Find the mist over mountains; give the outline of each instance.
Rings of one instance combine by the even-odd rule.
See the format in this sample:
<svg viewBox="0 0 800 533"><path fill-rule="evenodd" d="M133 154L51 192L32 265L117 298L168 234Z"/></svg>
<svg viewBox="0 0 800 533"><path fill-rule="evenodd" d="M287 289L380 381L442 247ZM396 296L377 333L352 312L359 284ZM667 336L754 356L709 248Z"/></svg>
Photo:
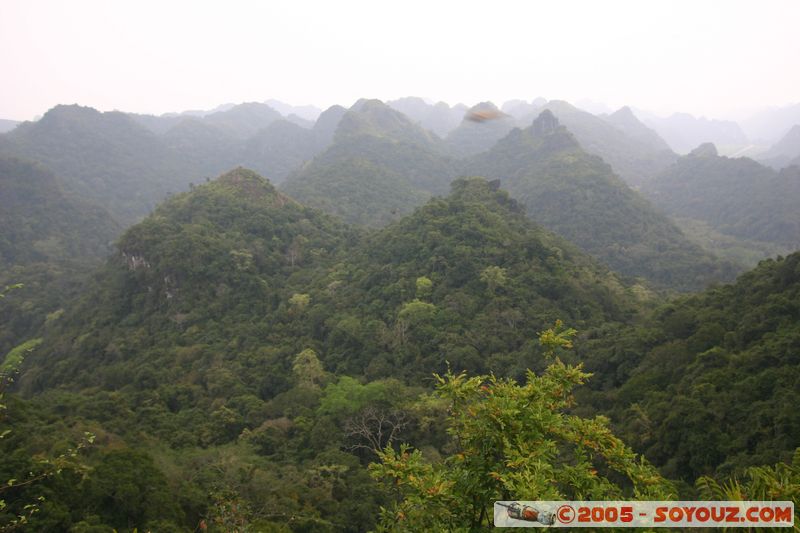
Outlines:
<svg viewBox="0 0 800 533"><path fill-rule="evenodd" d="M402 217L431 197L446 191L451 180L460 175L484 175L501 180L501 187L531 199L532 190L546 199L547 172L559 177L561 189L569 182L564 173L588 171L567 170L570 166L545 171L550 152L539 152L529 144L510 148L521 140L518 130L530 136L535 119L547 111L573 139L562 146L600 158L607 166L588 170L591 176L609 175L609 186L623 195L592 199L590 211L577 216L579 204L563 195L557 204L545 203L563 216L570 231L560 226L535 203L526 204L533 218L577 243L594 248L594 253L626 275L642 276L659 285L660 274L624 257L637 257L638 242L652 246L662 238L642 238L656 227L668 228L672 223L656 212L660 208L677 217L688 238L673 226L671 239L696 258L703 256L695 247L698 242L714 249L705 230L694 232L691 220L708 224L704 217L671 208L664 192L665 174L681 172L678 154L702 138L723 139L729 146L747 141L737 125L699 119L683 114L660 120L650 115L643 121L627 106L609 114L595 115L559 100L509 101L499 107L488 101L469 108L410 97L387 102L360 100L348 109L337 105L323 112L311 106L294 107L272 99L265 103L225 104L209 111L192 111L155 116L98 111L80 106L57 106L35 122L26 122L0 137L0 154L31 159L56 169L67 193L85 199L105 209L125 226L143 217L164 198L238 165L248 167L270 178L303 203L334 213L349 222L377 227ZM759 243L791 246L786 237L763 237L768 231L732 234L727 230L721 233L748 241L737 260L749 265L766 250ZM779 169L800 157L794 129L763 154L762 160ZM602 213L619 215L618 233L600 230L591 216ZM651 223L633 223L637 216L623 215L624 195L649 214ZM711 278L727 279L735 268L721 265L707 271ZM682 274L664 286L696 286ZM532 177L529 193L520 189L519 176L526 173ZM585 196L588 182L577 181L576 190ZM639 189L657 203L651 207L635 190ZM682 141L669 135L670 128L682 133ZM704 196L722 183L706 184ZM774 207L772 200L764 200L765 213ZM492 120L473 120L475 116L492 116ZM776 197L792 199L793 195L777 193ZM608 254L621 254L616 261ZM791 224L782 230L791 234Z"/></svg>
<svg viewBox="0 0 800 533"><path fill-rule="evenodd" d="M407 97L386 102L368 98L323 109L266 100L154 116L63 104L0 135L0 392L11 391L0 444L0 482L11 478L0 525L27 511L24 504L40 493L14 482L32 476L48 497L29 522L40 531L234 531L245 523L255 531L367 531L396 524L397 513L380 512L412 501L408 486L375 474L389 465L422 488L416 505L439 520L410 530L448 530L464 525L439 507L439 494L450 510L478 485L483 498L500 498L519 469L501 455L496 421L527 431L539 430L520 414L542 416L548 432L559 419L569 440L555 472L569 472L563 485L540 484L561 498L636 496L602 456L585 452L602 449L637 472L664 498L759 498L750 476L768 476L776 498L791 498L782 477L800 445L800 360L800 125L786 126L792 114L765 113L742 125L678 114L662 119L625 106L615 110L540 98L467 106ZM85 442L60 473L37 477L48 465L39 461L65 442ZM475 453L449 431L459 423L479 432L487 452ZM467 484L437 482L438 470L469 473ZM568 479L577 476L600 492L579 492ZM592 374L588 384L569 394L583 368ZM723 492L733 478L744 480L738 496ZM450 390L466 405L446 401ZM539 447L542 436L521 443Z"/></svg>

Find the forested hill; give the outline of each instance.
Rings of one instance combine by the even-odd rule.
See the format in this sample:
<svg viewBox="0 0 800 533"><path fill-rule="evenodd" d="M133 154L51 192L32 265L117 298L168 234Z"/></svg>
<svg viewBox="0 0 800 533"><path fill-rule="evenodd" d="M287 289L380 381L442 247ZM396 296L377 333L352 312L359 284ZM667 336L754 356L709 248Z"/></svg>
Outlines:
<svg viewBox="0 0 800 533"><path fill-rule="evenodd" d="M701 288L710 282L733 278L736 269L733 265L717 259L686 238L673 222L653 208L648 201L625 185L599 157L587 154L572 135L549 110L544 110L530 127L523 130L515 129L489 151L475 156L464 164L465 173L502 179L502 186L527 207L528 216L582 248L624 275L644 278L659 286L687 290Z"/></svg>
<svg viewBox="0 0 800 533"><path fill-rule="evenodd" d="M531 364L529 341L536 332L560 316L581 327L629 319L637 299L615 276L567 243L529 222L519 204L480 178L456 181L452 196L434 200L405 219L364 240L336 220L298 204L249 171L239 169L163 203L149 218L128 230L118 242L119 251L96 278L95 286L56 325L22 381L28 390L41 390L57 384L75 389L93 386L128 390L138 374L150 376L145 383L160 384L213 379L216 372L243 380L246 392L267 398L280 391L290 356L312 346L330 370L373 377L428 376L448 361L458 368L484 372L494 359L518 374ZM193 348L204 362L174 359L181 346ZM195 365L198 373L181 378L183 364Z"/></svg>
<svg viewBox="0 0 800 533"><path fill-rule="evenodd" d="M281 189L304 203L337 215L349 222L370 226L380 226L397 219L423 203L433 193L444 193L456 170L445 153L444 144L435 135L412 123L408 118L377 100L363 100L355 104L341 119L332 144L326 151L288 177Z"/></svg>
<svg viewBox="0 0 800 533"><path fill-rule="evenodd" d="M0 155L20 157L42 163L62 178L67 192L104 208L124 226L137 222L170 194L186 190L190 183L199 183L241 163L267 174L277 182L320 152L329 144L343 109L336 105L323 114L313 128L305 128L281 118L280 114L264 104L243 104L201 117L132 115L120 112L100 112L89 107L59 105L50 110L38 121L24 123L7 134L0 135Z"/></svg>
<svg viewBox="0 0 800 533"><path fill-rule="evenodd" d="M238 505L242 513L269 526L289 512L312 530L336 530L332 524L351 524L354 530L372 529L388 496L368 475L364 464L373 457L350 448L355 441L349 423L372 412L404 413L412 422L402 435L440 455L447 441L443 428L428 425L444 415L438 405L410 407L431 382L431 372L454 368L523 378L527 368L545 366L535 335L561 316L584 329L631 318L638 298L608 271L564 241L535 225L506 193L481 178L458 180L450 196L433 200L404 219L367 238L326 215L296 203L250 171L239 169L170 199L120 238L118 251L94 277L93 284L43 330L43 343L28 356L18 384L29 395L30 409L14 404L14 439L0 442L0 450L18 450L15 461L0 465L0 472L14 478L35 467L26 452L90 431L98 436L88 478L70 477L48 489L48 507L32 521L38 527L67 529L85 521L119 528L132 522L167 531L194 527L203 516L221 516L225 505ZM126 501L107 500L105 494L126 486ZM244 465L253 475L239 478Z"/></svg>
<svg viewBox="0 0 800 533"><path fill-rule="evenodd" d="M119 112L101 113L91 108L76 106L56 106L36 122L25 122L0 139L0 154L19 156L45 164L62 178L68 191L108 210L118 221L128 223L143 215L170 192L180 191L193 178L182 163L159 139L157 135L145 129L126 114Z"/></svg>
<svg viewBox="0 0 800 533"><path fill-rule="evenodd" d="M541 128L538 122L522 131L515 130L500 140L488 139L491 149L465 161L454 160L446 155L448 148L439 138L410 122L408 118L376 100L359 102L341 118L332 146L323 153L291 175L282 186L285 191L302 202L339 216L349 222L372 227L381 226L408 213L432 195L444 193L448 181L457 175L480 175L501 179L502 185L523 202L534 220L578 245L624 275L644 278L657 286L684 290L702 288L710 282L731 279L738 267L717 259L687 239L675 225L616 177L610 167L597 157L587 154L564 127ZM447 139L453 145L453 136L469 135L487 142L486 127L496 127L501 135L508 131L505 123L494 126L465 120Z"/></svg>
<svg viewBox="0 0 800 533"><path fill-rule="evenodd" d="M789 461L800 440L800 309L800 256L800 252L782 258L765 260L757 268L742 275L734 284L717 287L663 306L641 329L614 338L614 347L607 351L599 350L594 355L603 374L610 371L606 365L615 360L628 370L617 373L625 382L610 398L625 439L658 465L667 476L689 480L713 472L726 476L745 466Z"/></svg>
<svg viewBox="0 0 800 533"><path fill-rule="evenodd" d="M172 356L177 343L192 345L239 342L251 347L259 346L270 329L253 321L260 317L268 322L285 319L292 285L302 285L316 266L330 260L354 233L339 222L294 202L253 172L238 168L212 182L171 198L141 223L127 230L118 243L118 251L98 275L93 288L59 324L61 341L47 357L47 373L30 372L28 380L35 389L50 383L70 384L74 389L94 385L117 388L138 372L157 372L159 382L174 383L180 370ZM214 365L224 373L231 372L235 363L216 358ZM87 364L98 365L94 372L86 372ZM267 366L259 372L270 373Z"/></svg>
<svg viewBox="0 0 800 533"><path fill-rule="evenodd" d="M617 277L562 239L541 228L524 215L524 209L505 192L480 177L455 180L450 196L434 199L409 216L370 236L325 282L325 287L336 290L311 296L323 302L332 329L323 346L326 361L336 372L365 373L370 377L389 376L428 378L426 372L443 371L446 360L456 369L480 372L492 369L497 374L522 376L525 367L538 364L538 349L531 341L535 333L560 316L585 328L605 322L626 321L636 309L637 297Z"/></svg>
<svg viewBox="0 0 800 533"><path fill-rule="evenodd" d="M740 238L779 244L795 250L800 246L800 177L800 168L791 166L783 169L779 172L747 158L731 158L719 156L713 144L708 143L702 145L667 169L642 190L656 204L672 215L704 221L718 232Z"/></svg>
<svg viewBox="0 0 800 533"><path fill-rule="evenodd" d="M628 439L675 476L690 482L697 474L783 456L796 435L795 380L800 255L765 264L736 283L669 304L643 325L636 325L647 293L624 285L618 277L566 241L537 225L497 182L478 178L458 178L448 196L435 198L402 219L368 235L316 210L302 206L250 171L240 168L168 200L119 239L117 251L94 276L92 285L48 321L39 346L28 354L17 384L27 399L11 405L11 439L0 440L0 450L13 459L0 464L2 476L22 478L38 468L32 456L91 430L97 437L85 476L67 475L43 481L48 502L31 522L41 530L138 525L165 531L192 530L204 519L224 520L233 507L237 517L267 529L291 516L295 527L303 530L374 529L380 507L391 503L391 492L369 477L365 466L376 454L363 448L357 424L381 420L399 424L398 439L412 443L434 462L453 451L445 429L448 407L425 392L432 383L431 372L487 372L523 380L528 369L541 370L548 364L536 336L560 318L580 329L598 385L589 395L599 401L586 406L613 415ZM746 414L763 408L764 424ZM735 385L729 395L717 381Z"/></svg>

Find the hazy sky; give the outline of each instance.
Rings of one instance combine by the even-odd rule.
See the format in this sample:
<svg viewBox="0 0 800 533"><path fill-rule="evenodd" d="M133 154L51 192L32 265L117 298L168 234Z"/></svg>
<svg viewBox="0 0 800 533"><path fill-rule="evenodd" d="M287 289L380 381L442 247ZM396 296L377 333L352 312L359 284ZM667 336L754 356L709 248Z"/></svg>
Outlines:
<svg viewBox="0 0 800 533"><path fill-rule="evenodd" d="M470 104L489 99L499 103L514 98L530 100L538 96L576 101L586 98L616 106L627 104L664 113L679 110L716 117L741 117L762 106L775 106L800 101L800 1L622 0L485 2L409 1L220 1L0 0L0 118L28 119L59 103L78 103L99 108L154 113L215 106L227 102L262 101L272 97L294 104L349 105L361 96L388 99L409 95Z"/></svg>

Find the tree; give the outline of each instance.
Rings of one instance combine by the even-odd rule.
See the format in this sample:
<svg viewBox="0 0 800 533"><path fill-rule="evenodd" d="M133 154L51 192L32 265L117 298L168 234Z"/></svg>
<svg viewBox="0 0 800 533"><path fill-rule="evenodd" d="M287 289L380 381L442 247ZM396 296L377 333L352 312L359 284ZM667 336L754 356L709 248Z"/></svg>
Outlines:
<svg viewBox="0 0 800 533"><path fill-rule="evenodd" d="M311 300L310 295L301 293L295 293L290 297L289 302L292 308L301 311L305 309L309 304Z"/></svg>
<svg viewBox="0 0 800 533"><path fill-rule="evenodd" d="M55 457L31 457L28 461L28 467L17 477L6 480L0 487L0 532L10 531L26 526L45 500L44 496L31 496L29 489L45 480L59 475L65 470L70 470L84 476L88 470L79 457L80 452L93 443L95 436L85 431L84 437L75 448L70 448ZM4 421L7 406L3 401L6 389L13 383L14 377L27 354L37 347L43 340L33 339L22 344L9 352L0 366L0 422ZM11 429L0 426L0 442L10 435ZM0 298L9 290L9 286L0 293Z"/></svg>
<svg viewBox="0 0 800 533"><path fill-rule="evenodd" d="M354 442L347 447L350 451L361 450L366 450L380 456L382 450L393 443L401 431L409 424L404 412L396 409L389 410L377 408L371 406L364 409L359 413L345 421L344 434Z"/></svg>
<svg viewBox="0 0 800 533"><path fill-rule="evenodd" d="M66 469L85 475L88 469L79 459L79 453L94 442L94 435L86 432L83 438L75 448L68 449L54 458L31 458L30 466L22 477L9 479L0 486L0 532L7 532L27 525L31 517L39 511L41 503L45 500L43 496L30 497L26 490L44 480L58 475ZM9 352L0 364L0 422L4 421L7 406L3 401L6 389L14 382L14 378L26 355L35 349L43 340L38 338L26 341ZM22 284L8 285L0 291L0 300L4 299L9 291L23 288ZM0 442L10 435L11 429L0 426ZM6 501L10 497L14 499L11 506Z"/></svg>
<svg viewBox="0 0 800 533"><path fill-rule="evenodd" d="M314 350L310 349L306 349L297 354L294 360L292 368L295 379L298 384L306 387L319 388L321 384L325 381L326 373Z"/></svg>
<svg viewBox="0 0 800 533"><path fill-rule="evenodd" d="M512 380L486 376L467 377L466 373L437 376L438 384L435 394L449 403L448 429L455 453L438 463L427 462L420 451L403 444L397 451L388 445L379 455L380 462L369 465L374 478L391 480L398 493L398 500L392 509L382 509L381 530L469 530L490 523L494 500L622 499L628 496L647 499L667 499L673 496L673 489L652 466L632 452L623 442L612 434L604 417L586 419L564 412L574 405L571 389L589 377L580 366L565 365L555 353L570 347L574 332L558 324L540 335L540 341L553 361L541 376L528 371L526 383L521 385ZM626 479L619 485L617 479Z"/></svg>
<svg viewBox="0 0 800 533"><path fill-rule="evenodd" d="M490 266L483 270L480 275L480 279L486 284L489 291L492 295L494 295L498 287L503 287L507 282L506 269L496 266Z"/></svg>
<svg viewBox="0 0 800 533"><path fill-rule="evenodd" d="M746 469L741 479L734 477L723 483L717 482L714 478L706 476L698 478L695 484L699 494L705 500L755 501L795 501L795 525L792 531L800 531L800 510L796 504L800 499L800 448L797 448L793 455L791 464L778 463L773 466L759 466Z"/></svg>
<svg viewBox="0 0 800 533"><path fill-rule="evenodd" d="M416 279L416 298L422 300L429 298L432 292L433 286L433 282L429 278L425 276L421 276Z"/></svg>
<svg viewBox="0 0 800 533"><path fill-rule="evenodd" d="M434 305L417 299L415 299L404 304L398 314L398 319L413 325L430 321L435 315L437 310Z"/></svg>

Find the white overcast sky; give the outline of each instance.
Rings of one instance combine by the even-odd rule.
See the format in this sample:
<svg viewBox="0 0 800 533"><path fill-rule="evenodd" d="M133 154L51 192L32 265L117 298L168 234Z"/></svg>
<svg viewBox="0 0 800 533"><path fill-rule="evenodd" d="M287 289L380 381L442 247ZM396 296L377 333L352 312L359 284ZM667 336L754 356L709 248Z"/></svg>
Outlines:
<svg viewBox="0 0 800 533"><path fill-rule="evenodd" d="M224 1L0 0L0 118L28 119L59 103L78 103L102 109L152 113L214 107L220 103L279 99L293 104L350 105L359 97L390 99L411 94L454 103L536 98L603 101L612 107L627 104L661 113L684 111L706 116L739 118L760 107L800 102L800 1L646 0L586 0L459 2L436 1Z"/></svg>

